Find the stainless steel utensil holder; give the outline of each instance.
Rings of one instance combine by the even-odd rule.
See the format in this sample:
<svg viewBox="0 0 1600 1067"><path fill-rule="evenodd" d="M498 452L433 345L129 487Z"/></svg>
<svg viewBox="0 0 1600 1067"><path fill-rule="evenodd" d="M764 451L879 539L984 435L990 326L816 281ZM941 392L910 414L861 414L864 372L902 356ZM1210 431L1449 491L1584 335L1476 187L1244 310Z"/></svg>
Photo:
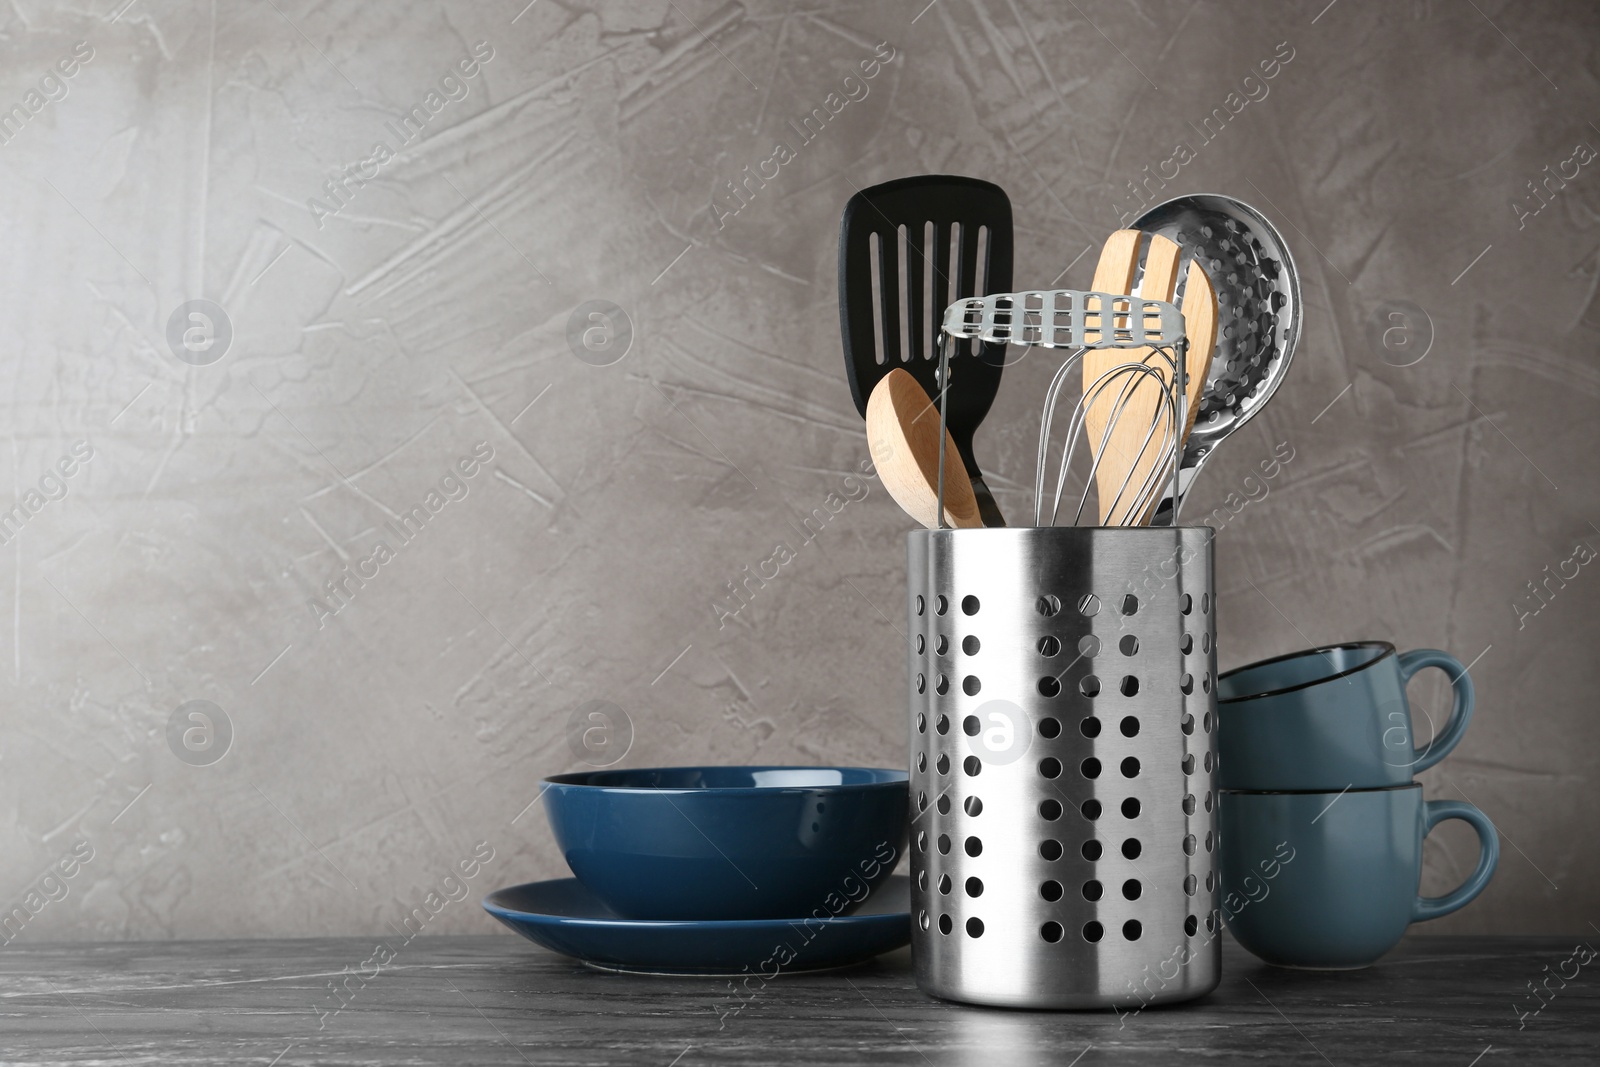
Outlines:
<svg viewBox="0 0 1600 1067"><path fill-rule="evenodd" d="M1197 997L1215 988L1220 977L1214 774L1216 718L1211 528L1036 527L914 531L908 535L913 955L918 985L933 996L972 1003L1033 1008L1134 1008Z"/></svg>

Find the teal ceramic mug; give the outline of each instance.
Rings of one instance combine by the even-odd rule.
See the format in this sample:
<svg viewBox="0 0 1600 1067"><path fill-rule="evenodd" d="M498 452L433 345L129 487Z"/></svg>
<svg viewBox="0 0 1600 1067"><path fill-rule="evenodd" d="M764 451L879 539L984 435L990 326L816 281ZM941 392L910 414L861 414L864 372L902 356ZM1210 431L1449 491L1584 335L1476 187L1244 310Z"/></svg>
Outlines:
<svg viewBox="0 0 1600 1067"><path fill-rule="evenodd" d="M1239 790L1331 790L1376 788L1410 783L1414 774L1439 762L1459 743L1470 722L1474 705L1473 683L1460 662L1443 651L1426 649L1400 653L1386 642L1357 642L1298 652L1236 668L1218 677L1218 787ZM1451 715L1420 748L1413 742L1413 712L1405 693L1410 677L1428 666L1445 670L1455 693Z"/></svg>
<svg viewBox="0 0 1600 1067"><path fill-rule="evenodd" d="M1272 965L1314 969L1350 969L1370 966L1399 942L1410 924L1451 914L1477 897L1490 881L1499 859L1498 837L1492 822L1476 807L1459 801L1423 801L1419 783L1397 787L1339 792L1259 793L1222 791L1219 800L1219 862L1224 922L1240 945ZM1448 819L1463 819L1477 831L1481 848L1476 869L1458 888L1440 898L1419 896L1424 838L1437 824Z"/></svg>

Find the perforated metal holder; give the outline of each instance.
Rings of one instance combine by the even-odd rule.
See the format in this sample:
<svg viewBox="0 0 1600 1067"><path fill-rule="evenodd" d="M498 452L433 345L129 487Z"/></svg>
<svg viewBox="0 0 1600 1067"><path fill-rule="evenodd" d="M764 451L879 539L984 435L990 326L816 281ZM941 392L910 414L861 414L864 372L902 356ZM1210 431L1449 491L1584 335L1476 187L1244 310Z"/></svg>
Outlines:
<svg viewBox="0 0 1600 1067"><path fill-rule="evenodd" d="M1213 532L1210 528L1046 527L915 531L908 535L913 950L918 984L927 993L955 1001L1027 1008L1135 1008L1202 996L1221 978L1216 851Z"/></svg>

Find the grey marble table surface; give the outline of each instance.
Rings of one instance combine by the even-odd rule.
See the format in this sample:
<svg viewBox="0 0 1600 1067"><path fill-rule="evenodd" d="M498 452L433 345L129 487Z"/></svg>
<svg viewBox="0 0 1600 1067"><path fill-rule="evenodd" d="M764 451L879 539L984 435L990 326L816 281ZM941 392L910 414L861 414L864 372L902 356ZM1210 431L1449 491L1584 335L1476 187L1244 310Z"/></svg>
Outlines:
<svg viewBox="0 0 1600 1067"><path fill-rule="evenodd" d="M914 985L908 949L852 970L780 977L753 994L735 991L727 980L646 977L597 972L507 936L421 938L376 973L352 999L335 998L329 984L371 958L372 944L361 939L12 944L0 949L0 1063L512 1064L654 1064L684 1067L705 1063L1081 1064L1118 1063L1431 1064L1486 1067L1503 1062L1593 1064L1600 1061L1600 960L1575 961L1576 938L1413 938L1369 971L1306 974L1267 968L1228 941L1221 987L1191 1004L1136 1013L1041 1013L972 1008L932 1000Z"/></svg>

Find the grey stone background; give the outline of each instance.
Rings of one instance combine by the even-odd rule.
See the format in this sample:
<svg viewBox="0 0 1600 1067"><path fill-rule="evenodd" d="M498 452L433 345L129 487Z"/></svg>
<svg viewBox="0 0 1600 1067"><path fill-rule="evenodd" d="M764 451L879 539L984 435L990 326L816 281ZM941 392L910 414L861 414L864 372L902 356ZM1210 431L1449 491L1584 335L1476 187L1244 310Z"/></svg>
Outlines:
<svg viewBox="0 0 1600 1067"><path fill-rule="evenodd" d="M20 935L29 939L313 935L390 929L485 842L493 857L428 931L491 931L475 900L492 886L564 873L536 800L541 775L579 767L586 701L622 708L592 744L631 745L623 765L789 761L903 765L903 517L876 482L854 476L867 448L840 369L835 262L838 213L854 189L919 171L975 174L1003 184L1017 209L1018 284L1088 286L1097 245L1133 205L1128 186L1187 142L1196 153L1159 195L1218 190L1258 205L1285 232L1304 277L1306 333L1290 377L1268 410L1224 446L1193 493L1190 519L1212 512L1280 442L1295 459L1218 534L1221 665L1352 637L1445 648L1472 664L1480 706L1466 742L1425 780L1429 796L1471 798L1503 832L1500 872L1479 902L1429 930L1586 933L1600 920L1594 567L1535 601L1526 586L1599 539L1597 498L1600 167L1590 163L1543 202L1529 188L1600 137L1592 3L1173 2L611 3L98 0L81 6L19 0L0 14L0 104L27 112L0 147L4 461L26 520L0 551L0 892L8 909L75 847L93 852ZM1023 512L1045 365L1034 359L1011 370L976 447L1007 511ZM735 215L723 189L883 43L895 58ZM423 134L335 203L322 188L433 92ZM220 304L233 331L179 361L166 336L173 311L194 298ZM594 299L621 307L633 339L594 350L568 344L573 310ZM1475 845L1458 823L1430 840L1424 888L1441 892L1471 870ZM796 556L730 620L715 605L782 541ZM436 515L407 543L390 526L442 484ZM1254 92L1209 145L1190 125ZM94 53L70 78L38 86L82 40ZM833 495L836 515L807 543L798 524ZM1448 694L1435 676L1411 692L1437 718ZM440 84L482 42L493 54L471 77ZM1283 47L1293 54L1266 86L1243 80ZM339 602L327 592L346 566L372 575ZM482 442L474 476L445 482Z"/></svg>

